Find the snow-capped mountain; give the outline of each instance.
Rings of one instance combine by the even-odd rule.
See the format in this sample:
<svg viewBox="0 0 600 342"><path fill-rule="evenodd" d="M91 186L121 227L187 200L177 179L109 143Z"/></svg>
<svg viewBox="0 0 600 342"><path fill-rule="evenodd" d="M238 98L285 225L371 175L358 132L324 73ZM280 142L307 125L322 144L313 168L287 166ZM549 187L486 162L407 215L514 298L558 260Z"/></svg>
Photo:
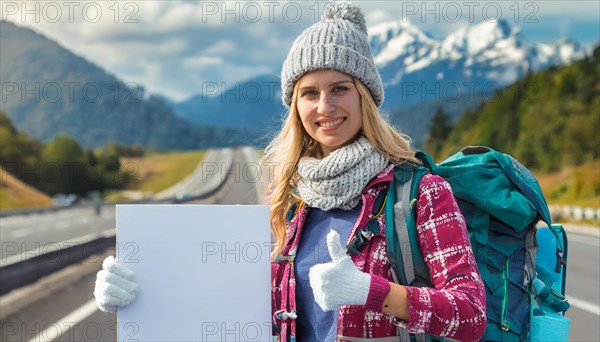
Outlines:
<svg viewBox="0 0 600 342"><path fill-rule="evenodd" d="M578 44L568 40L559 40L553 45L536 44L529 42L517 28L511 28L504 20L495 23L483 22L476 25L463 27L442 40L437 40L413 25L398 21L385 23L369 28L370 43L375 62L381 73L385 88L385 100L382 108L388 112L392 123L405 132L410 132L417 145L423 142L429 126L429 122L437 107L441 107L454 118L467 108L472 108L494 96L496 91L515 82L531 71L539 70L551 65L565 64L583 55L583 51ZM242 129L247 134L256 131L259 136L267 136L279 125L286 111L279 101L279 77L272 74L241 82L240 88L261 89L262 97L257 101L234 101L232 96L205 96L201 94L174 106L175 112L193 122L209 125ZM217 110L221 115L214 115Z"/></svg>
<svg viewBox="0 0 600 342"><path fill-rule="evenodd" d="M559 40L552 45L541 44L529 42L518 27L511 27L506 21L500 20L496 22L485 21L475 25L462 27L442 40L436 40L408 22L389 22L380 24L369 29L370 42L375 62L381 73L386 89L385 107L392 108L402 107L419 102L451 100L470 93L491 93L515 82L531 71L536 71L552 65L565 64L583 56L583 49L575 42L564 39Z"/></svg>

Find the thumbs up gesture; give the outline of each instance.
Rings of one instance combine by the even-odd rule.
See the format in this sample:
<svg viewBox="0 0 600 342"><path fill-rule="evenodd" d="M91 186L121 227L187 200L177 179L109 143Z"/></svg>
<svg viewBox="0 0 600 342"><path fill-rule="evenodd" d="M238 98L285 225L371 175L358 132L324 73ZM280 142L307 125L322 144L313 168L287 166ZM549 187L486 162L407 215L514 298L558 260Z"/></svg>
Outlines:
<svg viewBox="0 0 600 342"><path fill-rule="evenodd" d="M330 311L339 309L343 305L365 305L369 292L371 279L371 275L358 270L349 256L345 254L345 249L342 247L339 234L335 231L331 230L327 236L327 245L332 262L316 265L311 268L309 272L309 278L315 300L324 311Z"/></svg>

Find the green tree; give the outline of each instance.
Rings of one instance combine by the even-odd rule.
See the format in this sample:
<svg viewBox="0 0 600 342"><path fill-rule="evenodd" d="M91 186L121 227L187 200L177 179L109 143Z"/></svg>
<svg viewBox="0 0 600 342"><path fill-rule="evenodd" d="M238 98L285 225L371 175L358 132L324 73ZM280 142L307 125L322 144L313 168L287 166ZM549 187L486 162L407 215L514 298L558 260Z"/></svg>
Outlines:
<svg viewBox="0 0 600 342"><path fill-rule="evenodd" d="M450 135L452 128L451 120L449 115L439 106L432 119L429 134L427 138L426 145L426 149L435 159L439 158L442 151L449 135Z"/></svg>
<svg viewBox="0 0 600 342"><path fill-rule="evenodd" d="M41 143L31 138L26 134L18 131L4 112L0 111L0 165L5 171L10 173L19 179L41 190L39 171L39 157L42 147Z"/></svg>
<svg viewBox="0 0 600 342"><path fill-rule="evenodd" d="M52 195L60 192L83 194L89 187L89 182L86 167L87 165L84 152L80 145L73 139L65 134L60 134L43 148L41 155L41 170L42 182L44 191Z"/></svg>

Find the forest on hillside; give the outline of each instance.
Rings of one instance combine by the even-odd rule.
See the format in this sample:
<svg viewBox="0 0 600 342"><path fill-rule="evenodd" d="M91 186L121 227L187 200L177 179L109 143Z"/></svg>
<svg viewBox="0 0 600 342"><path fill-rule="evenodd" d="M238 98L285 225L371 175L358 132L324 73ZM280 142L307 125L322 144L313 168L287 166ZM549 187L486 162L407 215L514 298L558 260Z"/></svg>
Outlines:
<svg viewBox="0 0 600 342"><path fill-rule="evenodd" d="M84 195L91 191L122 188L126 184L134 180L134 175L120 170L120 157L144 155L145 151L141 146L126 147L114 143L110 143L103 147L93 150L84 148L69 135L62 133L47 143L43 143L31 137L24 132L17 130L6 114L0 111L0 165L4 171L9 173L25 183L47 194L52 195L60 193L74 193L80 195Z"/></svg>
<svg viewBox="0 0 600 342"><path fill-rule="evenodd" d="M423 149L432 155L438 162L468 145L488 146L513 156L530 169L543 172L551 172L560 170L566 166L578 166L598 159L600 152L599 133L600 129L600 46L597 46L590 55L567 66L553 67L543 71L529 74L523 79L497 93L494 99L481 104L477 109L465 111L454 125L442 108L439 108L433 118L426 145Z"/></svg>

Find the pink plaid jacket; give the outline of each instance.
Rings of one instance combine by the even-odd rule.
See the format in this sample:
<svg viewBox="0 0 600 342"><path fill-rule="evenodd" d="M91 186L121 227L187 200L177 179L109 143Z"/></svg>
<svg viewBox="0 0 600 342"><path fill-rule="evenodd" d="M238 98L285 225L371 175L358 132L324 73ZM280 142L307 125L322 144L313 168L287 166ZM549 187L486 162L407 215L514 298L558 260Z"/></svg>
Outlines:
<svg viewBox="0 0 600 342"><path fill-rule="evenodd" d="M429 269L433 288L407 286L410 316L407 322L378 311L367 310L362 306L344 306L339 310L338 329L338 338L343 341L345 337L360 338L379 338L398 335L398 325L413 333L424 332L428 334L447 337L462 341L478 340L484 333L486 320L485 311L485 289L477 268L464 220L448 183L440 176L426 175L422 178L418 195L416 222L421 252ZM300 203L288 225L286 247L272 264L272 299L274 326L274 333L282 341L296 340L296 328L292 313L296 311L293 261L307 214L306 207ZM377 219L382 229L362 249L360 254L351 256L359 271L382 276L392 281L385 243L385 215L380 215ZM363 207L348 239L352 238L357 230L365 227L372 213L375 200L380 191L386 191L393 176L393 165L383 171L368 184L362 194Z"/></svg>

